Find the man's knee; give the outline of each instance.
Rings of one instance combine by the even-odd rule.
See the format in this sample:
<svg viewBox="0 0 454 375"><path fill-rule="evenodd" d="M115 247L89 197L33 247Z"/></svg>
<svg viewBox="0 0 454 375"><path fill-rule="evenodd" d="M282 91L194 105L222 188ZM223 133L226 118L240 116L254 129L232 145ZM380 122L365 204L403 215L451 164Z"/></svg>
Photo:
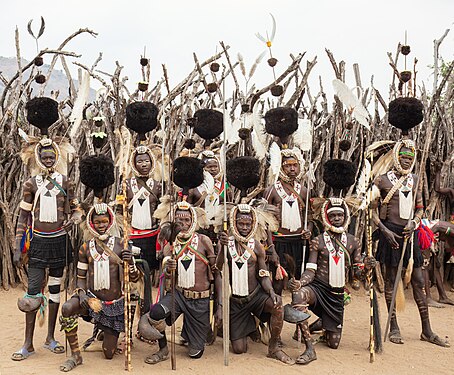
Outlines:
<svg viewBox="0 0 454 375"><path fill-rule="evenodd" d="M247 352L247 338L243 338L231 342L232 344L232 349L235 354L242 354Z"/></svg>
<svg viewBox="0 0 454 375"><path fill-rule="evenodd" d="M331 348L332 349L338 349L340 343L341 337L341 333L330 332L326 332L326 340L327 346Z"/></svg>
<svg viewBox="0 0 454 375"><path fill-rule="evenodd" d="M166 306L159 304L155 304L151 309L149 313L150 318L157 321L160 320L167 318L169 316L170 312Z"/></svg>
<svg viewBox="0 0 454 375"><path fill-rule="evenodd" d="M412 279L411 281L413 289L423 289L425 285L424 278L422 272L415 272L413 271Z"/></svg>

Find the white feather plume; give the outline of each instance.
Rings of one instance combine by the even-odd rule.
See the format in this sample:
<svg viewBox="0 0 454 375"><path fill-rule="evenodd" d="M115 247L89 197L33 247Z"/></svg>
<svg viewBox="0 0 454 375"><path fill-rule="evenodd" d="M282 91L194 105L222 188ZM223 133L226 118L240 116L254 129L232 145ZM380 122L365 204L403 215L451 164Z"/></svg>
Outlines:
<svg viewBox="0 0 454 375"><path fill-rule="evenodd" d="M226 147L224 143L223 143L220 149L219 155L221 171L224 174L226 170L226 166L225 164L226 160L225 153L225 147Z"/></svg>
<svg viewBox="0 0 454 375"><path fill-rule="evenodd" d="M264 144L261 141L255 130L251 132L251 140L252 146L255 152L256 156L259 160L263 160L265 158L266 154L266 148Z"/></svg>
<svg viewBox="0 0 454 375"><path fill-rule="evenodd" d="M77 133L78 130L83 117L83 110L88 98L90 90L90 76L88 72L84 72L81 83L80 81L76 99L70 116L69 115L69 120L72 124L70 134L70 138L73 139Z"/></svg>
<svg viewBox="0 0 454 375"><path fill-rule="evenodd" d="M338 79L334 79L332 82L334 90L336 95L339 99L348 109L352 113L352 117L356 119L358 122L369 130L370 130L369 121L369 116L367 111L357 97L352 91L345 83Z"/></svg>
<svg viewBox="0 0 454 375"><path fill-rule="evenodd" d="M357 187L356 191L356 195L360 197L364 197L366 194L368 186L370 179L371 169L371 165L370 163L366 158L363 166L361 174L359 178Z"/></svg>
<svg viewBox="0 0 454 375"><path fill-rule="evenodd" d="M276 182L279 176L282 160L281 150L280 149L276 142L273 142L271 146L269 151L270 159L270 164L269 183L272 184Z"/></svg>
<svg viewBox="0 0 454 375"><path fill-rule="evenodd" d="M207 192L208 193L210 193L214 190L214 186L215 182L213 176L208 172L204 170L203 174L204 178L203 185L204 185Z"/></svg>
<svg viewBox="0 0 454 375"><path fill-rule="evenodd" d="M298 147L301 151L309 151L312 147L312 125L310 120L306 119L298 119L298 128L293 135L294 146Z"/></svg>
<svg viewBox="0 0 454 375"><path fill-rule="evenodd" d="M23 129L19 128L18 127L18 132L20 136L26 143L30 143L30 140L28 136Z"/></svg>
<svg viewBox="0 0 454 375"><path fill-rule="evenodd" d="M224 123L226 135L226 138L227 144L231 145L236 143L240 140L238 132L241 127L242 123L241 119L235 119L231 124L227 125L224 119Z"/></svg>

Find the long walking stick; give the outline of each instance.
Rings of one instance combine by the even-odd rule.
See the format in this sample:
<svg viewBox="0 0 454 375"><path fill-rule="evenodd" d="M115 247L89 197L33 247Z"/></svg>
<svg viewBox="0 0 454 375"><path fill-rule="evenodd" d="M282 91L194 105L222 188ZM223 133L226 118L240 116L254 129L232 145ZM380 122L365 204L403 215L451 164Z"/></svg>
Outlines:
<svg viewBox="0 0 454 375"><path fill-rule="evenodd" d="M129 271L128 263L125 261L123 261L124 283L124 303L125 339L125 370L129 372L132 368L131 363L131 358L130 319L130 294ZM129 237L128 218L127 196L126 183L126 164L123 167L123 178L122 182L123 202L123 245L125 250L129 247L128 241Z"/></svg>
<svg viewBox="0 0 454 375"><path fill-rule="evenodd" d="M307 231L308 219L308 213L309 199L312 181L311 182L312 168L311 164L312 158L312 143L311 146L309 150L309 166L307 176L307 189L306 193L305 212L304 227L304 231ZM304 273L305 269L307 240L304 241L302 252L303 250L302 256L301 275ZM312 128L311 130L311 135L312 133Z"/></svg>
<svg viewBox="0 0 454 375"><path fill-rule="evenodd" d="M229 334L229 330L230 294L229 269L227 253L227 246L224 245L223 253L224 257L223 261L222 278L223 283L222 286L223 314L223 343L224 365L229 366L229 345L230 339ZM223 172L223 184L225 189L223 207L224 205L223 231L227 234L227 209L226 202L227 198L226 181L226 171ZM224 167L226 164L226 133L225 126L224 124L223 135L223 143L224 145L222 155ZM223 80L223 106L222 110L225 119L225 80Z"/></svg>

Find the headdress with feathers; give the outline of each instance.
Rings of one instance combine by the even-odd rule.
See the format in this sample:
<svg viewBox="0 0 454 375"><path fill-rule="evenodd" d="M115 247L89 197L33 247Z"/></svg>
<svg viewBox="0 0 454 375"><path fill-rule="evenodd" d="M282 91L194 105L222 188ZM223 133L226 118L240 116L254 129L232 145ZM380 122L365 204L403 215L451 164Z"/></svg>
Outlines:
<svg viewBox="0 0 454 375"><path fill-rule="evenodd" d="M68 140L62 137L57 137L53 140L48 137L48 128L59 119L58 104L55 100L47 97L35 97L27 102L25 106L27 113L27 119L30 124L36 127L40 130L41 137L27 136L23 130L19 128L19 133L26 143L22 146L21 155L22 160L29 170L32 175L36 175L43 172L51 172L56 171L65 175L67 174L67 163L70 154L74 154L75 150ZM40 149L50 147L54 150L56 157L56 163L49 169L41 163L40 156Z"/></svg>

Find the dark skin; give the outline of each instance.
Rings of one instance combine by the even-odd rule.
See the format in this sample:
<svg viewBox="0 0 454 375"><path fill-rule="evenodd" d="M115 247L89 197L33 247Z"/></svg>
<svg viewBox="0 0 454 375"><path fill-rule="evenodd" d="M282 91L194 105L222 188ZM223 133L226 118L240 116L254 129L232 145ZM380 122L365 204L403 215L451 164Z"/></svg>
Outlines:
<svg viewBox="0 0 454 375"><path fill-rule="evenodd" d="M80 216L80 212L74 211L68 219L65 219L64 207L67 199L60 191L57 197L57 221L54 223L43 223L39 221L39 215L35 215L34 228L39 231L46 232L54 231L59 228L63 228L68 231ZM33 339L36 317L36 312L28 312L26 315L25 339L22 348L34 352ZM44 344L48 344L55 341L54 334L59 307L58 303L49 304L48 325L48 333ZM28 203L33 204L37 190L36 180L33 176L24 184L23 193L23 200ZM55 153L43 148L40 153L40 161L48 168L52 168L56 163L56 158ZM15 250L13 256L13 263L16 267L20 267L23 261L23 255L21 252L21 234L15 239ZM18 227L25 227L31 214L28 210L19 209ZM69 197L74 193L69 189L70 183L65 175L63 176L62 187L67 193ZM47 186L50 190L54 185L49 181ZM37 205L39 208L39 199Z"/></svg>
<svg viewBox="0 0 454 375"><path fill-rule="evenodd" d="M329 284L329 257L331 256L325 244L323 235L319 235L314 239L311 242L308 262L317 264L317 271L308 268L304 273L300 281L293 278L289 281L289 289L293 291L292 296L292 304L301 305L313 305L317 302L315 292L308 286L315 279L319 280L325 284ZM306 346L306 351L297 359L297 363L304 364L308 363L317 358L313 346L307 320L299 324ZM352 235L347 233L347 247L352 263L361 263L361 247L357 239ZM340 343L342 331L336 332L325 331L325 335L327 344L330 348L337 349ZM345 218L344 212L335 212L328 213L328 221L335 227L340 227L344 224ZM339 246L334 239L341 241L342 233L327 232L333 238L334 249L339 250ZM375 260L371 257L365 260L366 267L371 268L375 265Z"/></svg>
<svg viewBox="0 0 454 375"><path fill-rule="evenodd" d="M259 269L266 270L265 253L260 242L255 240L254 255L249 258L247 263L248 267L248 289L250 294L260 282L262 289L271 296L265 301L264 312L271 314L270 326L271 328L271 339L269 345L269 356L285 363L295 363L277 346L283 323L282 298L274 292L271 281L269 277L258 277ZM236 218L236 224L238 232L243 236L247 236L252 230L253 224L251 215L238 214ZM218 269L222 269L224 261L224 250L228 244L229 240L229 236L223 231L220 235L220 240L218 244L218 254L216 264ZM231 341L233 353L239 354L247 352L247 336L240 339ZM215 318L219 328L222 324L222 291L220 288L217 293L218 299L218 307ZM236 246L238 254L243 254L245 249L236 241ZM230 280L232 280L231 273L231 267L229 267L230 273ZM228 257L230 258L229 252Z"/></svg>
<svg viewBox="0 0 454 375"><path fill-rule="evenodd" d="M443 279L441 273L441 269L435 265L433 268L435 281L439 296L439 301L437 302L431 298L430 285L429 267L424 270L425 288L428 305L432 307L444 307L442 304L454 305L454 302L448 297L443 284ZM446 247L452 249L454 246L454 224L444 221L437 221L437 223L433 225L431 229L433 233L437 235L439 241L442 241L446 243ZM431 262L435 261L436 254L431 254ZM428 253L431 250L427 250Z"/></svg>
<svg viewBox="0 0 454 375"><path fill-rule="evenodd" d="M144 176L148 176L152 168L152 163L149 155L145 153L146 154L137 154L135 157L135 166L138 171ZM161 195L161 185L159 181L154 181L152 191L154 193L149 195L150 212L152 216L157 207L159 203L159 199ZM127 181L127 199L128 203L134 198L134 194L131 188L131 181L129 178ZM141 180L144 186L148 178L146 177L136 177L137 180ZM157 223L156 219L152 218L152 227L156 227ZM138 187L140 191L141 187L138 181Z"/></svg>
<svg viewBox="0 0 454 375"><path fill-rule="evenodd" d="M109 264L110 284L110 289L94 290L94 261L90 254L89 248L86 243L79 249L79 262L88 263L88 270L77 269L77 283L78 293L62 305L62 317L68 317L78 315L88 316L89 298L85 290L89 289L100 301L110 301L118 299L122 296L121 273L124 270L115 262L110 260ZM117 347L118 337L109 331L104 331L103 352L106 359L112 359ZM128 248L125 250L121 239L116 238L113 250L126 264L133 265L133 260L132 251ZM97 215L93 214L92 221L95 230L100 234L104 234L110 223L110 218L108 214ZM71 357L77 365L82 364L82 357L78 346L76 351L71 348ZM137 271L133 272L129 271L131 281L137 281L139 275ZM65 372L70 370L69 366L65 363L60 366L60 370ZM100 246L96 246L97 253L103 254L104 250ZM108 244L108 238L103 243Z"/></svg>
<svg viewBox="0 0 454 375"><path fill-rule="evenodd" d="M219 276L217 271L213 271L215 266L215 258L213 246L211 241L206 235L196 234L199 240L197 250L201 254L205 256L209 262L208 266L196 256L195 258L195 280L194 287L189 288L189 290L202 292L208 290L210 287L211 280L209 275L213 272L215 277L215 287L217 291L221 288ZM165 265L166 277L170 277L171 273L175 273L176 280L178 279L177 260L173 258L173 250L169 243L164 248L163 253L164 257L170 256ZM185 232L189 230L192 224L192 216L189 211L181 210L177 210L175 216L175 223L180 226L181 231ZM168 346L166 345L158 350L159 351L146 358L146 362L156 356L160 357L167 356L169 352ZM184 238L177 238L179 241L184 242L190 239L192 237ZM160 332L164 335L165 335L165 332Z"/></svg>
<svg viewBox="0 0 454 375"><path fill-rule="evenodd" d="M444 195L448 198L450 207L451 207L451 216L454 215L454 190L453 188L445 187L441 187L441 177L442 177L441 171L438 171L435 177L434 190L438 193ZM446 176L444 175L443 175L444 178Z"/></svg>
<svg viewBox="0 0 454 375"><path fill-rule="evenodd" d="M433 338L437 341L437 345L444 346L449 345L442 340L432 331L429 318L427 300L424 290L424 279L421 267L412 269L411 281L414 299L418 307L421 320L422 330L422 335L427 338ZM410 221L400 218L399 211L399 192L396 191L387 206L387 211L386 220L390 222L401 226L405 226L402 235L407 237L411 236L416 226L414 221ZM385 293L388 309L390 308L393 289L397 275L397 267L386 266L384 275L385 281ZM374 221L393 249L399 251L400 247L396 239L401 237L387 228L381 221L379 217L378 212L374 212ZM403 340L400 333L400 329L398 325L395 310L394 310L391 317L389 338L392 343L403 344ZM374 182L379 191L383 200L392 186L386 174L377 177ZM418 177L413 175L414 182L413 189L413 194L416 194L415 206L423 207L422 197L420 191L415 191ZM400 155L399 159L401 166L405 169L410 168L414 157L406 155ZM422 217L422 208L415 211L415 216ZM406 152L412 151L402 146L401 151ZM400 175L396 171L396 177L400 179Z"/></svg>

